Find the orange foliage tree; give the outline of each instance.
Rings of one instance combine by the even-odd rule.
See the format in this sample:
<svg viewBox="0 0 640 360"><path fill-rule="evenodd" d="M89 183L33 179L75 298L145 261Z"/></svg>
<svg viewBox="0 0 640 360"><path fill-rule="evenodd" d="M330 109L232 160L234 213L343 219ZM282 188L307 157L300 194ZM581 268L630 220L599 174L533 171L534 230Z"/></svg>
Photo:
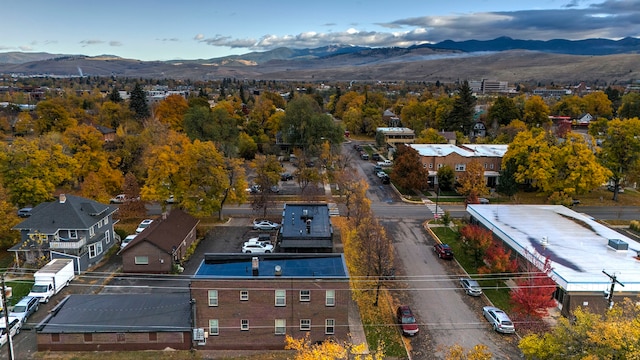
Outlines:
<svg viewBox="0 0 640 360"><path fill-rule="evenodd" d="M478 266L478 263L492 243L492 232L477 225L467 225L460 229L460 234L465 250L466 251L473 255L476 266Z"/></svg>
<svg viewBox="0 0 640 360"><path fill-rule="evenodd" d="M512 259L510 250L506 250L502 244L493 240L491 246L487 249L484 260L485 264L477 270L480 274L501 273L506 273L515 272L518 266L516 258Z"/></svg>

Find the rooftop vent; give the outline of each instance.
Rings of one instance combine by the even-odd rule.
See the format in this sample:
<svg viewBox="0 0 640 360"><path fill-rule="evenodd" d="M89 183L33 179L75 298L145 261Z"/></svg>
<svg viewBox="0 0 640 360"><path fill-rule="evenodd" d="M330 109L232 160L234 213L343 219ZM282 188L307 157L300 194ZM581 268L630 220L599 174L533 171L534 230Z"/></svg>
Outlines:
<svg viewBox="0 0 640 360"><path fill-rule="evenodd" d="M609 239L608 242L608 246L612 248L617 251L627 251L628 249L628 243L620 239Z"/></svg>
<svg viewBox="0 0 640 360"><path fill-rule="evenodd" d="M275 275L277 276L281 276L282 274L282 269L280 265L276 265L274 271Z"/></svg>

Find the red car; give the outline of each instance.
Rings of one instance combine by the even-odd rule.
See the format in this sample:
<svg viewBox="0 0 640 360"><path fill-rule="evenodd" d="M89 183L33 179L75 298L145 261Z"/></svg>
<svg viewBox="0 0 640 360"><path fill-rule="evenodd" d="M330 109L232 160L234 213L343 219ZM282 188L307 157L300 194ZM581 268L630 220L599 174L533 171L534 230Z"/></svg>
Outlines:
<svg viewBox="0 0 640 360"><path fill-rule="evenodd" d="M398 307L397 312L397 320L398 324L400 324L403 335L408 336L413 336L417 334L419 330L416 320L409 306L403 305Z"/></svg>
<svg viewBox="0 0 640 360"><path fill-rule="evenodd" d="M434 250L440 259L445 259L449 260L453 259L454 254L452 250L448 244L443 244L437 243L439 244L434 245Z"/></svg>

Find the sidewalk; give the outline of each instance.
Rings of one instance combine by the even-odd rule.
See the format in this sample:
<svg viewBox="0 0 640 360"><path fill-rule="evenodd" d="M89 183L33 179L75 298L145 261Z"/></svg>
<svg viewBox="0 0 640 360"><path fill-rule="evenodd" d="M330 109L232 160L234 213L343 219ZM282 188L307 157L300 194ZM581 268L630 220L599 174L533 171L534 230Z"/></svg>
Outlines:
<svg viewBox="0 0 640 360"><path fill-rule="evenodd" d="M365 344L365 349L362 354L369 354L369 350L366 337L364 330L357 303L351 298L348 310L349 327L351 342L354 346L355 345Z"/></svg>

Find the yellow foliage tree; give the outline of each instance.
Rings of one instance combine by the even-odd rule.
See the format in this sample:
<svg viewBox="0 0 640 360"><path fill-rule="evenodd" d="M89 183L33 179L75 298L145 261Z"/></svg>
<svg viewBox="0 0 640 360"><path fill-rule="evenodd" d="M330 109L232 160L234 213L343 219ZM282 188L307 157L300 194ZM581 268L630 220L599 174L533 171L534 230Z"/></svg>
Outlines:
<svg viewBox="0 0 640 360"><path fill-rule="evenodd" d="M456 344L449 348L445 357L446 360L489 360L493 358L493 356L486 345L480 344L475 345L472 349L466 350L461 346Z"/></svg>
<svg viewBox="0 0 640 360"><path fill-rule="evenodd" d="M363 344L352 344L348 342L344 342L340 343L333 340L328 340L318 344L312 344L307 336L297 339L287 335L285 340L286 344L285 349L295 351L294 360L359 360L380 360L384 359L382 349L378 349L373 353L363 354L363 351L366 346Z"/></svg>
<svg viewBox="0 0 640 360"><path fill-rule="evenodd" d="M169 95L167 98L160 102L155 109L155 116L163 123L168 124L171 129L177 131L184 131L184 117L189 107L187 100L183 96L177 95Z"/></svg>

